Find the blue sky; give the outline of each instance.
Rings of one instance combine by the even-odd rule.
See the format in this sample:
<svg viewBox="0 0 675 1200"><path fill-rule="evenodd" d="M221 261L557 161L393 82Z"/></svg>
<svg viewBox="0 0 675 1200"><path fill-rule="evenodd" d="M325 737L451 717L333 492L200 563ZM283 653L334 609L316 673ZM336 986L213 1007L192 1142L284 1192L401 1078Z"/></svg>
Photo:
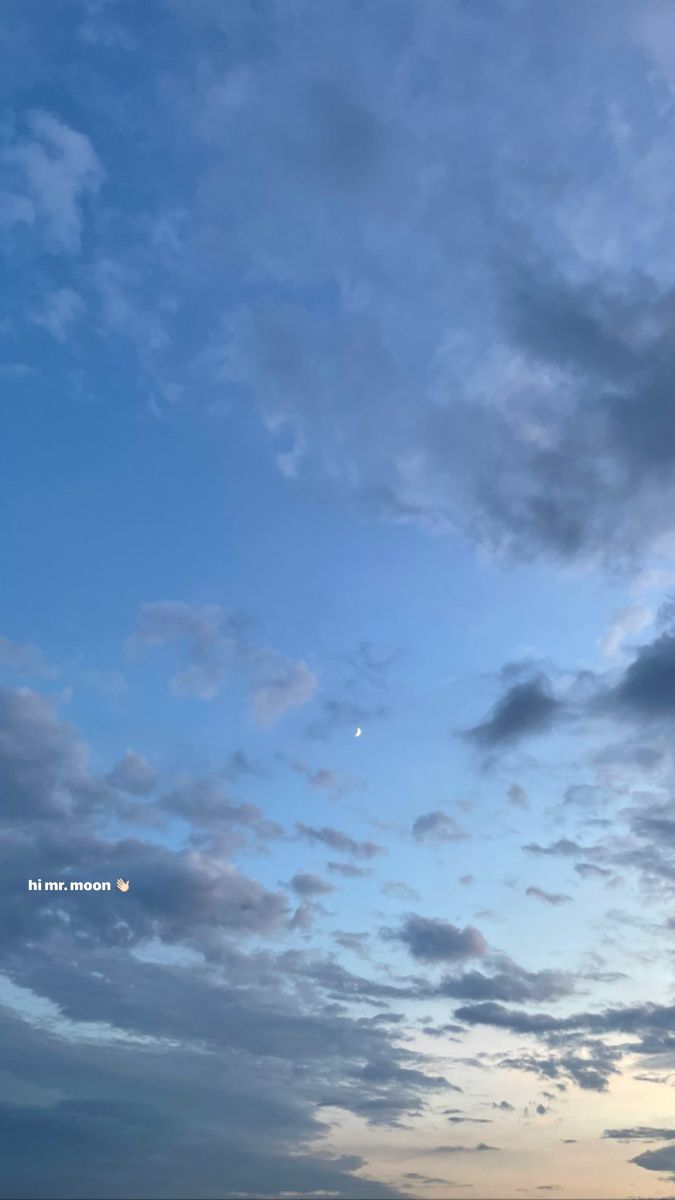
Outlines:
<svg viewBox="0 0 675 1200"><path fill-rule="evenodd" d="M126 0L6 0L1 17L0 246L2 251L0 709L2 1131L8 1152L0 1196L53 1200L85 1198L348 1197L671 1197L675 1180L675 1009L673 969L675 626L673 311L675 20L669 3L494 2ZM130 880L129 893L29 893L28 880L112 880Z"/></svg>

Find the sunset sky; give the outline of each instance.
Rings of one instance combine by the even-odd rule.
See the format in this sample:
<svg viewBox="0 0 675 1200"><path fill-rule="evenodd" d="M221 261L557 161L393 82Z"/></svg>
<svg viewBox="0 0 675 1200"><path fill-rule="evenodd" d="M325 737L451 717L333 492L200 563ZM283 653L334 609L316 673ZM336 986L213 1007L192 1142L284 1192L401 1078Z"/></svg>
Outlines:
<svg viewBox="0 0 675 1200"><path fill-rule="evenodd" d="M218 1200L237 1197L458 1200L675 1196L675 4L647 0L4 0L0 7L1 480L0 699L0 1198L15 1200ZM112 881L112 892L28 891L34 881Z"/></svg>

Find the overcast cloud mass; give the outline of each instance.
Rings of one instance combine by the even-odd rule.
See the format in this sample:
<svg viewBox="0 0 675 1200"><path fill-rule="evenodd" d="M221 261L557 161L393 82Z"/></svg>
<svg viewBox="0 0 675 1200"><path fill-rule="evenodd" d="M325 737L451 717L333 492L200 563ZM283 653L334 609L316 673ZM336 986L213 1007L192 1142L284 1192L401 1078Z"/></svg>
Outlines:
<svg viewBox="0 0 675 1200"><path fill-rule="evenodd" d="M0 339L3 590L0 595L0 1197L13 1200L218 1200L239 1197L413 1198L555 1196L596 1200L675 1195L675 808L675 266L675 9L665 0L475 0L16 0L1 10L0 243L4 275ZM69 891L76 881L111 881L114 891Z"/></svg>

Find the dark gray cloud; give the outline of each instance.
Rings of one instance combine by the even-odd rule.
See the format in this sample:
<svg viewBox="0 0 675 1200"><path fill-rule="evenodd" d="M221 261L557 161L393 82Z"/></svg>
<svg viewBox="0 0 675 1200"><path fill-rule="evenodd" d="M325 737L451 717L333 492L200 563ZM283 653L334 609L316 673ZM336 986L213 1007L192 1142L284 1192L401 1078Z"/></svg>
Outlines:
<svg viewBox="0 0 675 1200"><path fill-rule="evenodd" d="M175 1045L169 1053L158 1045L59 1038L56 1034L6 1017L5 1030L12 1038L4 1062L19 1095L32 1078L40 1080L32 1095L0 1105L0 1126L4 1145L2 1195L61 1200L107 1200L114 1175L116 1194L150 1200L159 1194L171 1200L194 1194L213 1200L222 1195L224 1177L233 1194L276 1194L280 1188L317 1194L326 1189L346 1197L384 1197L398 1194L361 1173L363 1164L357 1156L330 1156L297 1147L325 1130L311 1102L312 1091L264 1055L248 1058L222 1047L218 1058ZM237 1076L236 1087L223 1079L222 1062ZM30 1151L38 1139L41 1148L39 1156ZM189 1111L185 1105L185 1092L190 1092Z"/></svg>
<svg viewBox="0 0 675 1200"><path fill-rule="evenodd" d="M512 685L497 703L489 717L466 733L467 737L481 747L489 749L513 743L527 735L546 732L564 709L563 704L553 694L548 679L543 675L534 679Z"/></svg>
<svg viewBox="0 0 675 1200"><path fill-rule="evenodd" d="M647 1170L663 1172L669 1172L669 1179L675 1183L675 1144L652 1150L646 1150L629 1161Z"/></svg>
<svg viewBox="0 0 675 1200"><path fill-rule="evenodd" d="M417 840L444 841L452 842L461 840L467 837L466 833L458 824L454 818L440 810L435 810L418 817L414 822L412 828L413 837Z"/></svg>
<svg viewBox="0 0 675 1200"><path fill-rule="evenodd" d="M627 1142L634 1140L643 1141L675 1141L675 1128L662 1128L646 1126L635 1126L618 1129L606 1129L603 1134L603 1138Z"/></svg>
<svg viewBox="0 0 675 1200"><path fill-rule="evenodd" d="M493 1123L492 1119L486 1118L481 1118L466 1116L453 1115L448 1117L448 1123L455 1125L468 1123L469 1124L476 1124Z"/></svg>
<svg viewBox="0 0 675 1200"><path fill-rule="evenodd" d="M469 925L463 929L439 919L429 918L416 914L410 914L398 930L383 930L383 936L400 941L405 945L413 957L420 961L430 963L457 961L484 957L487 952L487 944L479 931Z"/></svg>
<svg viewBox="0 0 675 1200"><path fill-rule="evenodd" d="M670 1055L675 1048L675 1039L672 1035L675 1009L672 1005L645 1004L611 1008L596 1013L583 1012L564 1017L556 1017L546 1013L528 1013L506 1008L497 1003L487 1002L458 1008L454 1014L457 1019L469 1024L484 1024L522 1034L528 1034L547 1043L550 1049L544 1056L524 1055L502 1059L502 1065L532 1071L543 1077L555 1079L567 1074L583 1089L606 1090L609 1079L619 1068L619 1063L626 1054ZM602 1040L616 1034L633 1039L620 1044Z"/></svg>
<svg viewBox="0 0 675 1200"><path fill-rule="evenodd" d="M639 718L666 718L675 711L675 634L668 633L640 648L619 683L607 697L606 703L616 711L623 712Z"/></svg>
<svg viewBox="0 0 675 1200"><path fill-rule="evenodd" d="M326 826L318 828L299 822L296 827L299 835L308 841L324 845L337 852L350 856L369 859L386 852L385 848L370 841L358 841L347 834L332 827Z"/></svg>
<svg viewBox="0 0 675 1200"><path fill-rule="evenodd" d="M429 1036L436 1037L446 1037L450 1036L450 1040L457 1040L451 1035L463 1033L465 1027L456 1023L451 1022L436 1026L426 1024L422 1028L422 1032Z"/></svg>

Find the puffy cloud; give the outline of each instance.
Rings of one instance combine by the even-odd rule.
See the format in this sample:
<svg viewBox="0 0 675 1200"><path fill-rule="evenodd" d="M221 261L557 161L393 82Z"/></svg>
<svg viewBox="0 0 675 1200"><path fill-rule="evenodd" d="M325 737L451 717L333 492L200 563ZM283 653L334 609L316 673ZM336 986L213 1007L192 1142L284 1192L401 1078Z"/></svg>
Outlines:
<svg viewBox="0 0 675 1200"><path fill-rule="evenodd" d="M429 918L416 914L410 914L398 930L384 930L383 936L403 942L413 957L420 961L430 963L457 961L484 957L487 952L487 943L478 930L468 925L463 929L439 919Z"/></svg>
<svg viewBox="0 0 675 1200"><path fill-rule="evenodd" d="M334 886L321 879L320 877L306 872L297 872L290 881L291 888L299 895L305 897L310 897L328 894L334 891Z"/></svg>
<svg viewBox="0 0 675 1200"><path fill-rule="evenodd" d="M28 116L28 132L6 143L0 152L0 170L6 198L9 202L9 219L41 226L50 248L61 252L76 252L80 249L83 220L83 208L87 197L95 195L103 183L104 174L101 164L88 137L47 112L35 111Z"/></svg>
<svg viewBox="0 0 675 1200"><path fill-rule="evenodd" d="M254 717L258 724L265 727L273 724L291 709L305 705L313 696L318 686L318 682L314 674L304 662L289 662L276 653L256 648L250 652L249 657L255 682L252 697L252 709Z"/></svg>
<svg viewBox="0 0 675 1200"><path fill-rule="evenodd" d="M71 728L58 720L51 704L41 696L27 689L0 688L0 787L3 797L3 821L27 822L38 819L63 819L77 803L77 790L84 780L84 751Z"/></svg>

